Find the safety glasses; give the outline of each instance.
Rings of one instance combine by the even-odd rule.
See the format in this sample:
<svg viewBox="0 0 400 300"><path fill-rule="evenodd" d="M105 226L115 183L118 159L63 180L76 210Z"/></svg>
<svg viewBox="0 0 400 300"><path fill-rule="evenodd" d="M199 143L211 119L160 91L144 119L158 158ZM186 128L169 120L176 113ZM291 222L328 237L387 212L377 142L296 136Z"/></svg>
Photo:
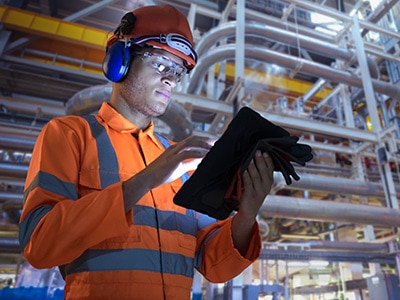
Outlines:
<svg viewBox="0 0 400 300"><path fill-rule="evenodd" d="M186 67L175 62L170 59L169 57L158 54L151 52L138 53L141 57L142 61L152 66L157 73L163 76L167 76L171 74L174 76L177 82L180 82L182 78L188 71Z"/></svg>

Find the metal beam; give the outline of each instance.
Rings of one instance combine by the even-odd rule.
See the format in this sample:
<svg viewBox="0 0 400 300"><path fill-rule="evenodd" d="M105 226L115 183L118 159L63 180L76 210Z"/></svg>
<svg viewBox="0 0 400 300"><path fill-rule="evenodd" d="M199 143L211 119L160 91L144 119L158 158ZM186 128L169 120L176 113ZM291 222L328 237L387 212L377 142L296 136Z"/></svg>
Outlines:
<svg viewBox="0 0 400 300"><path fill-rule="evenodd" d="M345 139L349 139L354 141L369 142L377 143L379 141L378 136L376 133L371 132L354 128L347 127L334 124L317 121L304 118L291 116L282 114L275 114L270 112L258 111L263 117L276 124L284 127L296 129L301 130L307 132L312 132L315 134L320 134L333 137L337 137Z"/></svg>
<svg viewBox="0 0 400 300"><path fill-rule="evenodd" d="M297 261L322 260L334 262L359 262L374 263L391 264L395 264L395 254L381 253L383 254L379 255L375 252L371 253L351 253L332 251L297 251L285 250L263 249L261 252L260 259L274 260Z"/></svg>
<svg viewBox="0 0 400 300"><path fill-rule="evenodd" d="M50 37L55 40L60 40L97 49L104 51L107 39L107 32L99 29L70 22L65 21L47 16L38 14L24 10L14 8L4 5L0 5L0 21L5 27L20 31L26 32L31 35L37 35L46 37Z"/></svg>
<svg viewBox="0 0 400 300"><path fill-rule="evenodd" d="M71 22L76 21L99 10L105 7L118 1L119 0L105 0L98 2L87 7L65 18L62 20Z"/></svg>

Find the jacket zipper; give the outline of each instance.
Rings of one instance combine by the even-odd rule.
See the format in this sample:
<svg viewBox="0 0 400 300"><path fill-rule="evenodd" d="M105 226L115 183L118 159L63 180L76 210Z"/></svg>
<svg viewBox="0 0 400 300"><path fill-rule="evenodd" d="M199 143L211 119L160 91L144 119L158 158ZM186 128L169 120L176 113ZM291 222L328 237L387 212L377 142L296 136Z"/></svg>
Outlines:
<svg viewBox="0 0 400 300"><path fill-rule="evenodd" d="M158 213L157 206L154 200L154 196L152 190L150 190L151 195L152 195L154 210L156 221L157 236L159 244L159 250L160 268L160 272L162 283L163 295L163 299L166 300L165 285L164 277L163 262L162 254L161 241L160 231L159 222L159 218ZM139 141L138 137L138 133L132 133L132 135L137 141L140 153L145 166L147 167L147 163L145 158L144 153Z"/></svg>

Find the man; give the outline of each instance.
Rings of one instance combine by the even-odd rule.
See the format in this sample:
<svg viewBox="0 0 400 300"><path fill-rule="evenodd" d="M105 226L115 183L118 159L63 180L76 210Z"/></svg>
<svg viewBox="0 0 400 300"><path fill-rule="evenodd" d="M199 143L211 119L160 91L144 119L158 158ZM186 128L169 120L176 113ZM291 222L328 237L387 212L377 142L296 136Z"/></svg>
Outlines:
<svg viewBox="0 0 400 300"><path fill-rule="evenodd" d="M224 282L238 275L258 257L261 245L256 218L257 213L272 185L273 164L267 155L258 152L243 176L244 188L239 211L234 217L220 221L173 204L173 197L182 185L182 176L195 167L211 147L212 142L208 138L192 136L178 143L174 143L154 133L152 118L163 114L169 102L173 89L184 74L194 67L197 59L193 47L192 35L185 16L169 5L143 7L125 15L120 25L108 42L104 68L105 75L114 82L110 102L102 104L97 116L69 116L53 119L43 128L34 149L26 181L24 206L20 226L20 242L26 258L35 268L59 266L66 280L65 299L189 299L194 268L198 269L211 282Z"/></svg>

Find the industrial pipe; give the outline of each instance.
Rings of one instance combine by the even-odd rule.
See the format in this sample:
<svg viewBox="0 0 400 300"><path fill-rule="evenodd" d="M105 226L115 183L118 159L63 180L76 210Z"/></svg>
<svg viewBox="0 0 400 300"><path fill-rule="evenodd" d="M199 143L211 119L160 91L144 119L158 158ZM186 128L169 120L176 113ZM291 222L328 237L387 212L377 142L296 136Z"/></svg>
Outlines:
<svg viewBox="0 0 400 300"><path fill-rule="evenodd" d="M328 66L317 63L300 58L273 51L265 48L253 45L245 45L245 54L246 58L272 63L285 67L293 69L298 69L300 73L307 74L324 78L328 80L358 87L363 87L361 78L348 72L332 68ZM204 55L199 61L197 66L192 73L190 82L186 91L191 94L196 94L200 92L201 84L199 84L204 78L206 73L212 65L219 62L234 58L236 49L235 45L223 45L215 48ZM370 81L376 92L397 98L400 93L400 87L373 79Z"/></svg>
<svg viewBox="0 0 400 300"><path fill-rule="evenodd" d="M262 217L268 218L272 217L277 218L289 218L313 221L333 222L337 222L353 224L360 224L390 227L400 227L400 210L370 205L355 204L340 202L306 199L285 196L273 195L268 195L259 212Z"/></svg>

